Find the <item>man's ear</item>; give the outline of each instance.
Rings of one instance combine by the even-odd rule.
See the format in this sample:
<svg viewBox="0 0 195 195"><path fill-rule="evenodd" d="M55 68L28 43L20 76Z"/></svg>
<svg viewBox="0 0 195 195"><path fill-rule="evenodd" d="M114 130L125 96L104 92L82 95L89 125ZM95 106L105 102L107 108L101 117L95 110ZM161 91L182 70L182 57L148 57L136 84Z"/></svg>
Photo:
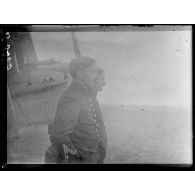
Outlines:
<svg viewBox="0 0 195 195"><path fill-rule="evenodd" d="M82 70L78 70L77 72L77 76L80 78L84 77L83 76L83 71Z"/></svg>

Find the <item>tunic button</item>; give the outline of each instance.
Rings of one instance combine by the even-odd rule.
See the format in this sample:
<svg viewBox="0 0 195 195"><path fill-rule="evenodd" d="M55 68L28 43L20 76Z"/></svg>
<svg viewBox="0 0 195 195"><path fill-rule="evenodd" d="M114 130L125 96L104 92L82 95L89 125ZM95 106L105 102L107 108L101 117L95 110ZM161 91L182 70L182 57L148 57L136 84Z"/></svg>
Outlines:
<svg viewBox="0 0 195 195"><path fill-rule="evenodd" d="M94 117L96 117L96 114L94 114Z"/></svg>
<svg viewBox="0 0 195 195"><path fill-rule="evenodd" d="M98 128L98 123L96 125Z"/></svg>

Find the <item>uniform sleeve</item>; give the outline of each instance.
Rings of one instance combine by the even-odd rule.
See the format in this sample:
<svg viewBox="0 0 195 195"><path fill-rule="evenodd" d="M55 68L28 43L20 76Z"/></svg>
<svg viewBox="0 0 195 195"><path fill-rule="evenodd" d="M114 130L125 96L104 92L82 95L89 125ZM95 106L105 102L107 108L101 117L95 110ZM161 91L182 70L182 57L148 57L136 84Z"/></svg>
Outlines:
<svg viewBox="0 0 195 195"><path fill-rule="evenodd" d="M69 97L66 97L61 99L58 105L54 122L51 126L50 129L50 136L52 136L58 143L65 144L69 147L72 148L74 148L70 139L69 134L73 132L77 124L79 119L80 107L77 100L73 98Z"/></svg>

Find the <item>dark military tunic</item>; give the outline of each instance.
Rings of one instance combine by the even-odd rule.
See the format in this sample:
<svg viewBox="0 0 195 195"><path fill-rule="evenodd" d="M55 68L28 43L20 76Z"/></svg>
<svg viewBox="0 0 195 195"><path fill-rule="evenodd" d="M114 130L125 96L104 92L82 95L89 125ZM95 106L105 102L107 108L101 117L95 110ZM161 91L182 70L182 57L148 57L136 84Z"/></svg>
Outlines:
<svg viewBox="0 0 195 195"><path fill-rule="evenodd" d="M90 90L86 90L79 82L73 81L70 86L63 95L60 100L57 107L56 114L53 124L49 126L50 139L55 149L59 152L58 159L57 163L61 163L64 161L64 157L63 144L65 144L68 148L72 150L76 149L80 156L79 157L74 155L69 154L69 158L67 163L102 163L105 158L106 154L106 150L107 140L102 114L98 102L96 98L96 94L91 92Z"/></svg>

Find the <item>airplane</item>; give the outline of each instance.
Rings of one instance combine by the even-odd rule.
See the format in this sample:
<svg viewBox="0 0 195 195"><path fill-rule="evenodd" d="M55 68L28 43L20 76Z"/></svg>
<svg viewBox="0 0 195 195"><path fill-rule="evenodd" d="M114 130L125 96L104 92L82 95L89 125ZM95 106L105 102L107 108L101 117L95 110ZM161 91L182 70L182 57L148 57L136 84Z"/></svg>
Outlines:
<svg viewBox="0 0 195 195"><path fill-rule="evenodd" d="M11 61L13 66L7 73L7 131L9 135L10 133L16 137L18 137L18 129L22 127L39 124L48 124L52 123L52 119L54 118L55 110L59 99L69 85L71 81L70 75L68 73L68 63L64 63L57 61L53 58L45 60L39 61L37 57L30 32L10 32L10 38L9 42L11 43L10 51ZM73 49L75 57L81 56L77 40L75 36L74 32L65 32L71 34ZM21 122L21 115L23 119Z"/></svg>

